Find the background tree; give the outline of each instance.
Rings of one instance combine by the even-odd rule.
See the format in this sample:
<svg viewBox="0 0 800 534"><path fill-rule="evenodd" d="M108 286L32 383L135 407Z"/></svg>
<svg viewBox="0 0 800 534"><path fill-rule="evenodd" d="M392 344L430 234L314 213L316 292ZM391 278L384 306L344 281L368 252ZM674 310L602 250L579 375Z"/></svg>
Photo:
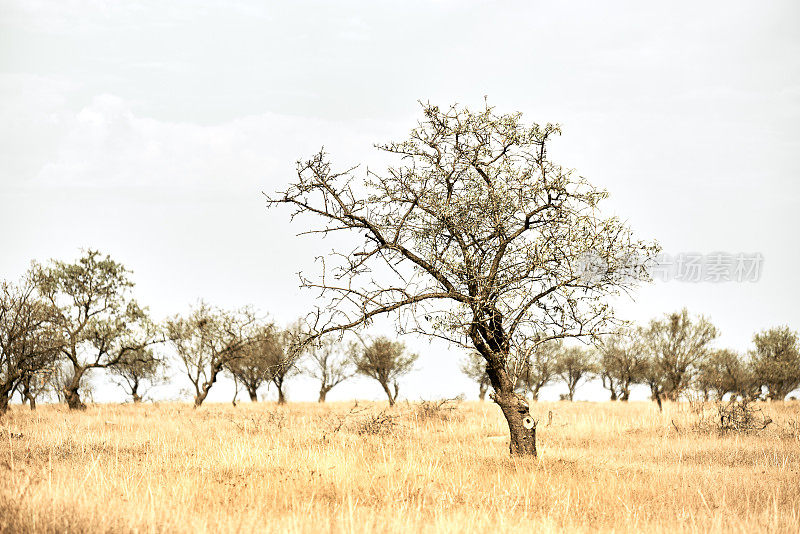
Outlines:
<svg viewBox="0 0 800 534"><path fill-rule="evenodd" d="M625 331L601 337L595 345L599 356L597 364L597 372L600 376L604 387L609 389L611 395L610 400L617 400L628 401L630 397L630 389L633 384L644 382L644 376L647 365L647 358L645 352L645 348L633 331Z"/></svg>
<svg viewBox="0 0 800 534"><path fill-rule="evenodd" d="M30 402L31 409L35 409L35 398L33 394L36 388L37 373L53 365L58 355L59 340L52 326L53 311L49 305L37 297L35 285L29 275L16 285L4 281L0 283L0 415L6 412L10 398L18 388L24 401Z"/></svg>
<svg viewBox="0 0 800 534"><path fill-rule="evenodd" d="M582 348L573 346L563 349L558 355L555 365L555 373L564 381L568 388L568 399L573 402L575 392L581 380L587 379L594 373L596 368L590 351Z"/></svg>
<svg viewBox="0 0 800 534"><path fill-rule="evenodd" d="M354 355L354 364L358 373L378 381L388 398L391 407L396 403L399 393L399 385L397 380L411 371L418 358L418 354L406 353L406 348L404 343L397 341L392 341L382 335Z"/></svg>
<svg viewBox="0 0 800 534"><path fill-rule="evenodd" d="M112 380L127 393L135 404L141 402L148 389L163 379L164 363L151 348L142 348L136 351L132 351L122 358L119 363L109 368L109 372L112 376Z"/></svg>
<svg viewBox="0 0 800 534"><path fill-rule="evenodd" d="M540 390L553 381L556 375L558 356L563 350L563 343L559 340L552 340L530 347L518 349L516 353L520 355L523 363L521 370L515 373L521 388L530 393L534 401L538 401Z"/></svg>
<svg viewBox="0 0 800 534"><path fill-rule="evenodd" d="M378 146L400 162L379 175L371 167L363 179L357 179L353 171L335 172L323 151L297 166L297 181L277 197L269 198L269 205L287 204L296 209L293 215L311 215L322 222L309 232L327 235L343 232L356 240L350 249L339 248L325 259L319 278L301 277L302 286L320 291L325 302L315 314L316 334L365 326L380 314L397 313L400 331L437 336L479 352L486 362L495 400L509 424L511 454L535 454L535 433L526 400L516 393L517 385L506 369L512 347L566 337L586 336L605 331L615 323L613 311L605 299L635 287L638 281L649 279L646 268L659 247L634 240L628 228L617 219L598 216L598 203L608 195L547 159L547 143L561 131L557 125L524 125L519 114L498 115L488 105L477 113L456 105L446 109L423 103L423 118L406 141Z"/></svg>
<svg viewBox="0 0 800 534"><path fill-rule="evenodd" d="M710 351L709 355L699 363L694 385L708 400L712 392L716 398L720 400L727 394L740 395L746 398L758 397L760 388L757 384L749 365L739 353L729 349L719 349Z"/></svg>
<svg viewBox="0 0 800 534"><path fill-rule="evenodd" d="M71 264L53 260L46 266L34 265L39 291L54 311L53 323L62 342L61 354L71 366L70 381L64 385L64 396L70 409L81 409L86 408L80 397L81 381L88 370L111 367L157 341L157 334L145 311L130 298L129 293L134 284L129 279L130 272L121 264L93 250L88 250L79 260Z"/></svg>
<svg viewBox="0 0 800 534"><path fill-rule="evenodd" d="M199 407L207 397L210 390L221 372L235 360L243 355L243 348L251 342L256 321L250 309L243 309L237 312L229 312L213 308L201 300L187 317L176 316L166 322L167 335L194 388L194 406Z"/></svg>
<svg viewBox="0 0 800 534"><path fill-rule="evenodd" d="M259 326L251 342L243 345L239 357L231 359L226 365L227 369L238 383L242 383L248 394L251 402L258 402L257 390L272 380L276 364L280 365L283 351L281 334L272 323Z"/></svg>
<svg viewBox="0 0 800 534"><path fill-rule="evenodd" d="M466 359L461 366L461 370L465 375L478 384L479 390L479 400L484 402L487 391L490 386L490 382L488 374L486 370L486 362L479 353L473 351L468 354Z"/></svg>
<svg viewBox="0 0 800 534"><path fill-rule="evenodd" d="M690 386L693 376L702 360L708 355L710 342L717 337L717 330L707 319L701 316L694 320L689 315L685 308L679 312L668 314L661 320L652 320L647 328L639 330L641 337L649 353L648 372L648 379L657 402L663 396L674 402ZM658 381L655 391L652 389Z"/></svg>
<svg viewBox="0 0 800 534"><path fill-rule="evenodd" d="M305 372L320 382L318 402L323 403L331 389L354 375L353 354L359 347L353 343L347 345L331 336L326 336L309 346L309 364Z"/></svg>
<svg viewBox="0 0 800 534"><path fill-rule="evenodd" d="M768 398L772 400L782 400L791 392L800 386L800 350L798 350L798 335L786 326L782 326L762 331L754 335L753 341L756 347L751 353L753 373L759 385L766 387Z"/></svg>

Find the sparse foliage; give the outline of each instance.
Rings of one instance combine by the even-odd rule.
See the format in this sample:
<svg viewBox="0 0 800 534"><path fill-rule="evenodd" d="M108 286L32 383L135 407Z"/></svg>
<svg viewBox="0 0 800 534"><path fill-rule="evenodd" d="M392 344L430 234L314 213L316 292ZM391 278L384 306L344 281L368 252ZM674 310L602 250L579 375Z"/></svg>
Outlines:
<svg viewBox="0 0 800 534"><path fill-rule="evenodd" d="M350 171L335 172L323 151L297 165L297 180L278 196L268 200L270 205L289 204L297 214L318 217L321 223L308 232L326 235L344 233L357 239L350 252L341 249L326 257L320 278L301 277L303 286L319 291L326 300L315 315L318 334L368 325L378 315L398 312L400 329L440 337L478 351L485 360L496 400L509 424L512 454L536 454L534 429L525 423L529 409L506 370L510 351L527 339L534 344L563 337L586 336L605 331L616 321L606 299L649 279L645 269L659 248L634 239L626 225L616 218L600 218L596 207L608 195L547 159L547 144L561 129L555 125L524 125L519 114L498 115L489 105L477 112L456 105L445 109L423 103L423 118L406 141L381 145L380 149L400 162L380 174L370 169L362 181ZM587 276L586 264L595 266Z"/></svg>
<svg viewBox="0 0 800 534"><path fill-rule="evenodd" d="M783 400L787 395L800 386L800 350L798 346L798 334L785 326L764 330L753 337L755 348L751 354L754 375L758 383L766 388L768 397L773 400Z"/></svg>
<svg viewBox="0 0 800 534"><path fill-rule="evenodd" d="M405 344L397 341L392 341L385 337L379 337L354 355L354 364L358 373L377 380L388 397L390 406L394 406L399 394L399 388L398 379L411 371L419 355L406 352Z"/></svg>
<svg viewBox="0 0 800 534"><path fill-rule="evenodd" d="M258 398L257 393L258 389L272 380L276 366L280 364L283 348L281 344L281 334L272 323L256 328L251 342L243 344L237 357L228 359L226 368L234 378L236 382L242 384L247 392L251 402L257 402Z"/></svg>
<svg viewBox="0 0 800 534"><path fill-rule="evenodd" d="M464 374L478 384L479 390L479 400L484 401L487 391L490 386L490 382L488 374L486 370L486 362L480 354L474 351L469 353L466 359L462 364L461 369Z"/></svg>
<svg viewBox="0 0 800 534"><path fill-rule="evenodd" d="M40 294L53 310L53 324L61 341L61 356L71 364L71 379L64 387L64 396L70 409L81 409L86 408L80 397L81 381L88 370L111 367L142 353L143 349L159 341L157 331L147 316L146 310L140 307L128 294L134 285L129 278L130 272L122 265L94 250L89 250L73 264L52 260L46 266L34 265L34 273Z"/></svg>
<svg viewBox="0 0 800 534"><path fill-rule="evenodd" d="M668 314L661 320L652 320L647 328L640 329L639 333L649 354L645 372L645 381L650 387L654 398L660 405L662 397L673 401L678 399L689 387L699 365L708 354L710 342L717 337L717 330L707 319L701 316L695 319L690 317L688 312L685 308L679 312Z"/></svg>
<svg viewBox="0 0 800 534"><path fill-rule="evenodd" d="M633 331L628 330L623 332L608 335L597 341L596 346L599 357L597 365L597 371L605 388L609 389L612 401L616 400L629 401L631 386L644 381L644 377L647 366L647 359L644 345Z"/></svg>
<svg viewBox="0 0 800 534"><path fill-rule="evenodd" d="M218 376L230 363L243 355L243 348L252 341L254 330L257 326L255 317L248 308L233 312L215 309L202 301L185 317L176 316L166 322L167 337L175 349L188 377L194 388L194 406L198 407L203 403Z"/></svg>
<svg viewBox="0 0 800 534"><path fill-rule="evenodd" d="M53 309L36 295L35 286L30 276L26 276L18 285L0 281L0 415L5 413L9 401L15 390L19 389L24 401L29 401L32 409L35 408L35 395L38 384L38 373L53 366L58 355L59 340L52 326Z"/></svg>
<svg viewBox="0 0 800 534"><path fill-rule="evenodd" d="M118 386L124 389L134 403L140 403L149 388L163 380L164 362L151 348L141 348L127 354L115 365L108 369L114 381Z"/></svg>
<svg viewBox="0 0 800 534"><path fill-rule="evenodd" d="M695 383L695 388L702 392L706 400L713 394L720 401L728 392L734 396L741 396L745 398L757 398L760 394L760 387L757 383L751 368L741 355L730 349L712 350L706 358L699 363Z"/></svg>
<svg viewBox="0 0 800 534"><path fill-rule="evenodd" d="M573 346L565 348L558 354L555 366L555 373L564 381L568 389L567 398L573 402L575 392L582 379L585 380L595 372L596 367L590 351L580 347Z"/></svg>
<svg viewBox="0 0 800 534"><path fill-rule="evenodd" d="M332 336L327 336L316 341L308 348L309 356L306 372L312 377L318 380L320 384L318 402L325 402L327 394L336 386L352 377L355 373L353 361L353 353L358 350L358 345L352 343L348 345Z"/></svg>

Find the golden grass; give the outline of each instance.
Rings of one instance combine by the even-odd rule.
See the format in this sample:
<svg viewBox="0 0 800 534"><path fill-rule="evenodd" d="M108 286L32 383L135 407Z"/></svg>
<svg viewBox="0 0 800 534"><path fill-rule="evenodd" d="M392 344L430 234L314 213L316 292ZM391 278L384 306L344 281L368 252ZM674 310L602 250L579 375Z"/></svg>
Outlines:
<svg viewBox="0 0 800 534"><path fill-rule="evenodd" d="M762 406L777 423L757 434L727 436L692 431L693 414L683 405L666 405L663 415L650 403L559 403L534 404L539 421L539 459L515 460L508 456L505 424L496 405L465 402L446 419L421 419L416 404L399 405L390 411L396 424L365 425L384 406L370 403L368 410L348 415L350 404L239 405L208 405L196 411L183 404L95 406L82 413L71 413L61 406L42 406L34 413L16 405L0 422L0 531L53 532L240 532L261 531L302 532L442 532L642 531L797 532L800 528L800 403ZM547 411L553 411L552 425L547 426Z"/></svg>

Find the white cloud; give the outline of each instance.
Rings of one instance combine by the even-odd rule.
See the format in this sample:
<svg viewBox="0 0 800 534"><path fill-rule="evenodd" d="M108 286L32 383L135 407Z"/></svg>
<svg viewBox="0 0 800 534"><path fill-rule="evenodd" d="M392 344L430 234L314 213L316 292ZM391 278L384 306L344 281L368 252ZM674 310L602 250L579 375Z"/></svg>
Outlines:
<svg viewBox="0 0 800 534"><path fill-rule="evenodd" d="M114 95L104 94L94 98L90 104L66 119L67 129L59 148L38 174L36 181L43 185L110 186L138 186L256 188L264 186L270 177L281 175L283 182L292 171L296 159L307 156L324 144L336 144L335 154L340 157L347 155L352 157L370 147L371 143L386 139L380 133L389 130L387 124L361 121L342 123L274 114L258 114L211 126L189 123L167 122L136 114L131 103Z"/></svg>

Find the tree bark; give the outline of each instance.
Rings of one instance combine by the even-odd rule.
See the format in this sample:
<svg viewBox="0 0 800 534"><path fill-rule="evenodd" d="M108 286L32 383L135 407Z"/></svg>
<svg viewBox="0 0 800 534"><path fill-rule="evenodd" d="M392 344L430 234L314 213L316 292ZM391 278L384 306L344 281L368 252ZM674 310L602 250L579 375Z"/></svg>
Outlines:
<svg viewBox="0 0 800 534"><path fill-rule="evenodd" d="M0 415L1 415L5 414L8 409L9 398L8 398L7 394L3 394L1 395L0 396Z"/></svg>
<svg viewBox="0 0 800 534"><path fill-rule="evenodd" d="M321 403L325 403L326 401L326 395L330 388L321 387L319 393L318 402Z"/></svg>
<svg viewBox="0 0 800 534"><path fill-rule="evenodd" d="M278 404L282 405L287 403L286 402L286 398L283 391L282 386L278 386Z"/></svg>
<svg viewBox="0 0 800 534"><path fill-rule="evenodd" d="M510 441L509 448L511 456L537 456L536 441L536 428L529 411L529 406L518 396L512 392L511 394L494 394L493 399L500 407L507 421L510 434Z"/></svg>
<svg viewBox="0 0 800 534"><path fill-rule="evenodd" d="M64 388L64 393L66 402L70 410L85 410L86 406L82 401L79 394L80 382L85 369L79 367L73 368L74 372L72 379Z"/></svg>
<svg viewBox="0 0 800 534"><path fill-rule="evenodd" d="M397 384L395 384L395 395L392 394L389 384L385 382L381 382L381 386L382 386L388 398L390 407L395 405L397 394Z"/></svg>
<svg viewBox="0 0 800 534"><path fill-rule="evenodd" d="M479 386L479 399L481 402L485 401L485 397L488 389L488 385L484 383L480 383Z"/></svg>
<svg viewBox="0 0 800 534"><path fill-rule="evenodd" d="M249 397L251 402L258 402L257 393L257 389L248 387L247 389Z"/></svg>

